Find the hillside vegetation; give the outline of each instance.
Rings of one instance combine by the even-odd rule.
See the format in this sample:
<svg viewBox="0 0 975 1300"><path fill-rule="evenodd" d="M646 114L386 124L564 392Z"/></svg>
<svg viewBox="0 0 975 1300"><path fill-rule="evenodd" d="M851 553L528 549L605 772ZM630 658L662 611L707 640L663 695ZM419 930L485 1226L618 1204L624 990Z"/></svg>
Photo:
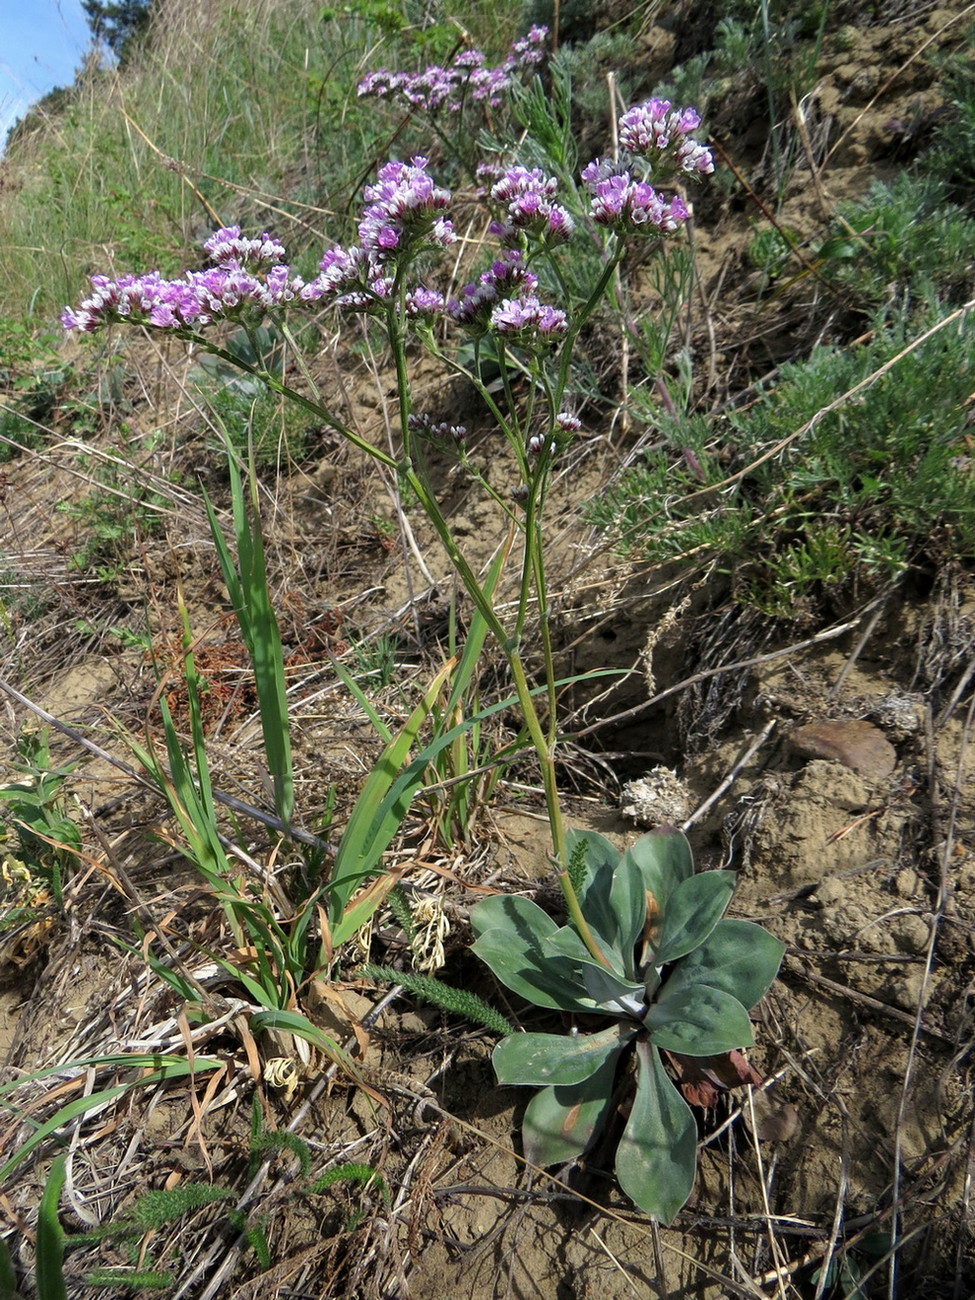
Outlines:
<svg viewBox="0 0 975 1300"><path fill-rule="evenodd" d="M579 2L161 0L118 68L89 56L72 86L46 98L12 131L0 173L0 992L0 1288L29 1295L438 1297L686 1295L831 1300L968 1295L975 1285L970 1199L975 898L972 646L975 633L975 13L911 0ZM733 1050L679 1051L626 1017L588 969L624 887L598 912L596 880L618 878L635 827L681 827L712 890L738 888L719 948L734 969L733 936L759 944L772 989L751 975ZM620 1048L594 1096L546 1087L526 1111L510 1057L559 1032L573 1058L598 1041L587 992L655 1064L654 1091ZM580 995L544 982L534 1002L485 915L506 920L525 962L578 961ZM634 1109L660 1168L697 1182L658 1200L625 1125ZM643 969L648 1006L678 961L708 974L703 934ZM666 921L640 888L615 978ZM674 135L640 181L633 138L665 120ZM206 314L194 287L230 267L244 287ZM598 1101L603 1137L570 1142ZM691 852L679 846L667 863L691 880ZM570 1131L540 1142L543 1111ZM663 1119L647 1100L679 1094Z"/></svg>

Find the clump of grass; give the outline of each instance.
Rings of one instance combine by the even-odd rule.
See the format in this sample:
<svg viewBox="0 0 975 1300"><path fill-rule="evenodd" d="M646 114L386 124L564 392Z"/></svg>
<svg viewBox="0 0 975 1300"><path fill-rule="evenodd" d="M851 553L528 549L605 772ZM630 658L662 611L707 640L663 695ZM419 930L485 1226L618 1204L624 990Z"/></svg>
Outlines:
<svg viewBox="0 0 975 1300"><path fill-rule="evenodd" d="M40 427L51 422L75 376L73 368L56 350L54 337L47 333L33 330L27 323L14 317L2 316L0 320L0 463L13 459L23 451L35 448L41 440Z"/></svg>
<svg viewBox="0 0 975 1300"><path fill-rule="evenodd" d="M925 170L941 179L948 188L948 196L971 212L975 207L975 75L975 25L970 25L963 34L963 40L958 49L947 55L935 56L933 61L940 65L942 88L947 102L935 125L932 147L924 160Z"/></svg>
<svg viewBox="0 0 975 1300"><path fill-rule="evenodd" d="M936 176L904 174L889 182L872 182L863 201L840 207L840 221L853 238L850 255L833 263L835 277L869 311L886 304L894 314L911 314L929 302L939 300L952 305L969 297L975 277L970 254L975 238L975 223L962 209L947 200L947 185Z"/></svg>
<svg viewBox="0 0 975 1300"><path fill-rule="evenodd" d="M79 534L76 548L71 557L71 567L94 576L107 583L115 581L126 569L140 540L159 534L162 524L162 513L168 505L165 495L146 484L137 494L132 491L133 467L120 458L96 459L83 454L78 459L79 466L90 474L90 489L76 499L63 502L58 508L77 522Z"/></svg>
<svg viewBox="0 0 975 1300"><path fill-rule="evenodd" d="M309 452L312 430L307 416L302 410L266 389L254 394L229 386L220 386L205 397L206 405L233 452L244 461L251 457L256 470L263 471L305 460ZM213 451L225 453L226 443L222 439L213 441Z"/></svg>
<svg viewBox="0 0 975 1300"><path fill-rule="evenodd" d="M59 767L52 760L48 731L25 726L17 738L16 777L0 787L0 895L6 904L0 921L0 933L31 919L35 910L53 899L60 907L64 876L78 860L81 849L81 835L63 787L76 764Z"/></svg>
<svg viewBox="0 0 975 1300"><path fill-rule="evenodd" d="M880 321L871 342L854 350L819 348L807 362L784 367L778 389L748 412L731 414L722 430L712 432L702 419L674 422L668 442L589 509L592 521L615 532L625 549L657 561L704 552L730 573L736 598L772 617L790 619L813 615L826 598L889 582L912 564L931 558L937 536L950 534L952 550L963 558L975 556L975 471L966 436L966 401L974 379L970 339L959 320L908 351L911 335L903 322L893 328ZM932 309L913 326L934 325L947 314ZM835 399L871 379L849 402ZM763 461L764 454L781 443L782 454ZM729 461L742 469L729 476Z"/></svg>

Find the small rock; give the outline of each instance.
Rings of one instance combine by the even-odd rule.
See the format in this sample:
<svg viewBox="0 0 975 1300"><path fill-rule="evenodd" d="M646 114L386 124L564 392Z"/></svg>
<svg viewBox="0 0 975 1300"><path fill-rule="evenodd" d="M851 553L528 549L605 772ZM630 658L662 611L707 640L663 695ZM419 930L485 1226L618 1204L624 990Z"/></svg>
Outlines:
<svg viewBox="0 0 975 1300"><path fill-rule="evenodd" d="M745 1105L743 1111L748 1128L752 1128L752 1112L754 1116L754 1130L760 1141L783 1142L793 1137L798 1127L799 1115L797 1108L791 1103L779 1103L764 1090L754 1092L752 1100L752 1111Z"/></svg>
<svg viewBox="0 0 975 1300"><path fill-rule="evenodd" d="M890 928L890 935L896 947L900 952L908 954L920 954L926 951L930 938L930 924L917 914L907 914L893 918Z"/></svg>
<svg viewBox="0 0 975 1300"><path fill-rule="evenodd" d="M923 998L925 980L923 971L917 970L908 973L902 977L893 980L888 987L888 993L887 1000L904 1010L912 1012L916 1011Z"/></svg>
<svg viewBox="0 0 975 1300"><path fill-rule="evenodd" d="M917 734L921 727L922 717L923 699L920 695L892 693L874 701L869 714L877 724L897 740L901 741Z"/></svg>
<svg viewBox="0 0 975 1300"><path fill-rule="evenodd" d="M792 750L801 756L836 761L869 779L881 779L891 776L897 761L896 751L878 728L866 722L855 720L826 720L803 725L791 733L790 742Z"/></svg>
<svg viewBox="0 0 975 1300"><path fill-rule="evenodd" d="M906 899L916 898L923 884L918 873L912 869L906 868L898 872L894 882L895 890L899 897Z"/></svg>

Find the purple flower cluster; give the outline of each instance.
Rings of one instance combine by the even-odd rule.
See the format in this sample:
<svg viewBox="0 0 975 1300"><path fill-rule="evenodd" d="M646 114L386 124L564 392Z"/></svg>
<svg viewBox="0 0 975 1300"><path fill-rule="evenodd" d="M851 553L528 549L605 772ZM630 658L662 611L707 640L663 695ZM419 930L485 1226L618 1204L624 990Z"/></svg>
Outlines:
<svg viewBox="0 0 975 1300"><path fill-rule="evenodd" d="M568 241L574 227L572 219L566 209L552 201L558 189L558 179L545 176L539 168L529 170L519 165L507 169L491 188L491 197L497 202L507 204L507 221L493 223L491 229L507 246L518 246L522 233L553 243Z"/></svg>
<svg viewBox="0 0 975 1300"><path fill-rule="evenodd" d="M260 237L251 239L242 236L239 225L217 230L202 246L214 264L224 266L238 266L259 267L266 263L276 265L282 262L287 254L283 245L265 232Z"/></svg>
<svg viewBox="0 0 975 1300"><path fill-rule="evenodd" d="M216 231L203 245L212 265L168 281L155 272L112 279L101 274L91 278L91 293L76 309L66 308L61 320L65 328L89 332L115 320L190 332L216 320L259 320L269 311L294 302L375 311L389 301L404 269L422 252L447 248L457 239L446 211L452 196L430 176L424 156L387 162L364 192L365 204L354 246L334 246L323 254L317 276L307 283L289 270L283 245L267 233L245 238L237 225ZM446 305L441 293L414 282L403 297L407 317L425 327L444 314L476 336L492 330L515 346L538 351L556 345L569 328L565 312L538 300L538 277L529 269L530 255L571 237L573 218L556 200L559 182L539 169L514 166L490 171L490 198L504 209L504 218L491 223L503 249L493 264ZM623 147L645 161L626 163L595 159L581 174L591 196L591 220L618 232L672 233L689 215L681 196L664 199L643 175L704 174L713 170L711 154L690 135L701 121L694 109L672 110L669 101L652 99L625 112L618 126ZM535 28L511 50L506 70L540 58L545 29ZM476 88L476 74L486 71L481 54L470 50L452 64Z"/></svg>
<svg viewBox="0 0 975 1300"><path fill-rule="evenodd" d="M361 247L383 261L408 246L411 252L419 245L447 247L455 238L450 221L438 215L444 211L450 202L450 192L436 185L426 171L427 161L426 157L415 157L410 164L394 161L385 164L378 174L378 184L366 187L364 194L367 205L358 228Z"/></svg>
<svg viewBox="0 0 975 1300"><path fill-rule="evenodd" d="M405 308L407 316L412 319L422 321L429 324L445 310L445 301L443 295L438 291L428 289L422 286L418 286L405 294Z"/></svg>
<svg viewBox="0 0 975 1300"><path fill-rule="evenodd" d="M627 165L597 158L584 169L581 176L591 195L590 214L596 223L623 233L672 234L690 214L680 195L666 201L648 181L639 179ZM622 147L648 164L651 173L704 175L715 170L711 152L689 135L700 123L700 116L692 107L673 111L668 100L651 99L626 111L619 120L619 139Z"/></svg>
<svg viewBox="0 0 975 1300"><path fill-rule="evenodd" d="M538 277L528 269L522 246L528 236L548 245L569 239L574 224L566 209L553 201L559 183L539 170L513 166L502 172L491 188L491 199L507 206L506 221L492 221L490 229L505 246L499 258L474 282L464 285L458 296L449 302L447 310L452 319L476 335L491 329L523 347L535 348L553 344L567 329L566 312L541 303L537 297Z"/></svg>
<svg viewBox="0 0 975 1300"><path fill-rule="evenodd" d="M194 329L218 319L260 318L270 309L292 301L304 291L304 282L279 260L285 254L282 246L265 233L257 239L243 238L237 225L217 231L204 245L215 265L203 271L189 271L181 278L166 281L155 271L140 275L124 275L115 280L101 274L91 277L92 292L76 309L66 308L60 320L65 329L91 332L114 321L129 321L159 328Z"/></svg>
<svg viewBox="0 0 975 1300"><path fill-rule="evenodd" d="M497 333L520 346L535 349L544 344L554 344L568 329L567 314L560 309L541 303L536 296L530 294L514 299L504 299L490 314L490 325Z"/></svg>
<svg viewBox="0 0 975 1300"><path fill-rule="evenodd" d="M357 92L360 97L401 98L414 107L433 114L445 108L448 112L458 113L467 99L497 107L511 85L513 75L523 68L538 63L543 56L543 43L548 31L545 27L533 26L526 37L513 44L504 63L497 67L487 67L485 55L477 50L464 50L448 66L430 65L421 73L393 72L383 68L369 74L359 84Z"/></svg>
<svg viewBox="0 0 975 1300"><path fill-rule="evenodd" d="M669 101L652 98L642 104L630 108L619 120L619 138L621 146L631 152L648 159L656 166L664 160L675 171L703 175L715 171L711 152L691 138L691 134L700 124L700 115L692 108L673 110Z"/></svg>
<svg viewBox="0 0 975 1300"><path fill-rule="evenodd" d="M484 333L489 326L492 312L496 304L504 298L522 293L532 294L538 285L538 279L526 266L524 256L519 249L504 250L488 270L482 273L477 281L464 285L458 297L450 300L447 306L448 314L455 322L475 333Z"/></svg>
<svg viewBox="0 0 975 1300"><path fill-rule="evenodd" d="M598 159L588 165L581 174L591 194L591 215L596 223L623 232L650 230L662 234L673 233L690 214L679 194L667 202L648 183L634 180L627 169L621 170L614 164Z"/></svg>
<svg viewBox="0 0 975 1300"><path fill-rule="evenodd" d="M358 228L359 245L349 248L335 246L322 257L319 275L300 290L304 301L327 300L339 306L366 309L389 297L394 282L391 273L399 260L411 258L419 251L446 247L456 239L450 220L442 215L450 200L450 192L436 185L426 170L428 159L415 156L409 164L391 160L379 172L377 182L363 191L367 204ZM407 310L411 316L425 318L443 309L443 297L433 291L417 286L407 297Z"/></svg>

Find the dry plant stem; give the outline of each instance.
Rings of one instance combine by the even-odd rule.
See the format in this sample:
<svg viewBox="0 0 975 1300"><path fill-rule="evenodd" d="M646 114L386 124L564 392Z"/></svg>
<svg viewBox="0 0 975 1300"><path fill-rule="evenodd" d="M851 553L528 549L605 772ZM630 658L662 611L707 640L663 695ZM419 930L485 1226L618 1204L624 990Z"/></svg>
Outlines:
<svg viewBox="0 0 975 1300"><path fill-rule="evenodd" d="M769 1193L770 1179L766 1180L760 1142L755 1138L754 1149L757 1165L759 1183L761 1190L765 1222L767 1226L768 1240L771 1253L776 1263L776 1288L782 1300L786 1300L782 1274L784 1261L780 1252L779 1242L774 1230ZM747 1090L747 1102L753 1135L757 1132L758 1127L754 1109L754 1090L750 1084Z"/></svg>
<svg viewBox="0 0 975 1300"><path fill-rule="evenodd" d="M867 1008L892 1018L909 1027L916 1032L943 1044L953 1045L953 1040L938 1031L918 1023L919 1016L899 1009L850 987L818 974L789 953L790 968L798 972L806 980L842 997L859 1003Z"/></svg>
<svg viewBox="0 0 975 1300"><path fill-rule="evenodd" d="M319 225L315 222L302 220L290 209L297 208L316 215L333 217L337 215L335 211L323 207L289 199L289 209L282 208L277 201L279 197L256 188L252 184L244 185L236 183L224 177L211 174L167 154L158 147L120 105L119 111L127 126L134 130L157 156L165 168L177 174L191 190L217 228L225 224L191 180L191 176L220 186L236 194L245 196L249 201L258 203L262 208L315 236L319 235Z"/></svg>
<svg viewBox="0 0 975 1300"><path fill-rule="evenodd" d="M852 669L873 633L884 612L885 604L878 604L860 636L828 694L828 698L834 700L838 698L846 678ZM892 586L887 594L893 594L893 589L901 582L899 577Z"/></svg>
<svg viewBox="0 0 975 1300"><path fill-rule="evenodd" d="M817 1283L814 1300L821 1300L828 1284L830 1264L834 1256L842 1225L844 1207L846 1203L849 1183L847 1143L844 1141L842 1145L840 1174L837 1189L833 1220L829 1237L825 1247L819 1279Z"/></svg>
<svg viewBox="0 0 975 1300"><path fill-rule="evenodd" d="M736 780L741 772L770 737L777 724L776 719L771 719L746 751L736 762L715 790L690 816L679 828L685 832L702 817Z"/></svg>
<svg viewBox="0 0 975 1300"><path fill-rule="evenodd" d="M776 232L785 245L804 268L802 275L812 274L833 297L838 296L834 286L820 274L816 264L807 259L793 237L782 225L767 205L755 191L733 161L717 141L711 137L707 145L718 154L749 198Z"/></svg>
<svg viewBox="0 0 975 1300"><path fill-rule="evenodd" d="M578 740L606 726L616 724L639 716L670 696L693 685L720 674L758 666L796 653L801 650L835 639L858 626L863 614L874 607L877 602L870 602L857 618L830 628L823 632L779 650L740 661L720 665L716 668L704 670L662 691L640 704L616 714L611 715L576 731L571 734L571 739ZM886 594L881 599L886 600Z"/></svg>

